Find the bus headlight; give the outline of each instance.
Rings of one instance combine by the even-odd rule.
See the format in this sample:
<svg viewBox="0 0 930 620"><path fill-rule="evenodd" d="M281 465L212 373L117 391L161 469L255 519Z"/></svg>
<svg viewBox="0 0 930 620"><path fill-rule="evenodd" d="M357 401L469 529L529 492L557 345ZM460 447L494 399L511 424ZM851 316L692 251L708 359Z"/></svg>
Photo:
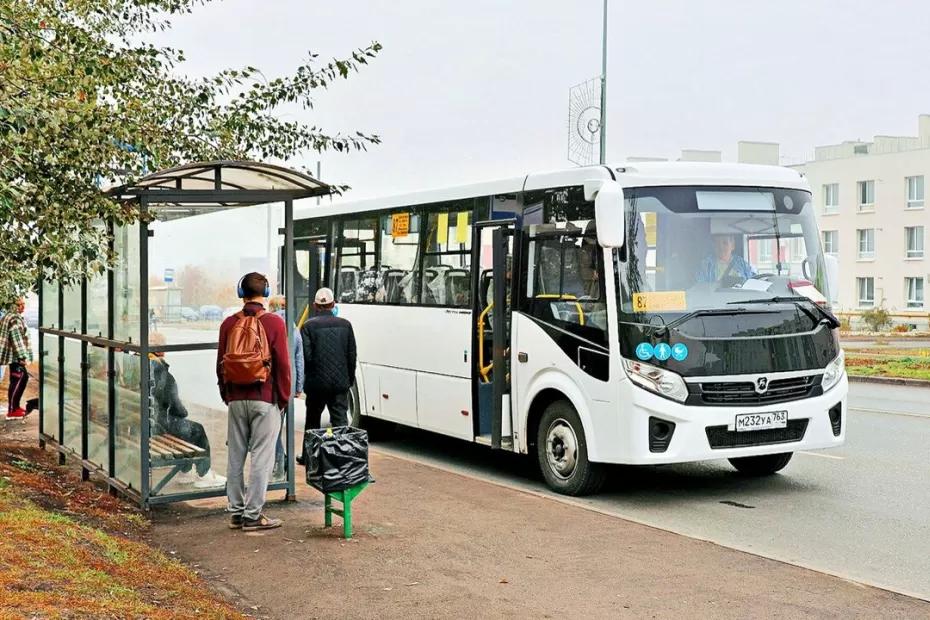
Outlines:
<svg viewBox="0 0 930 620"><path fill-rule="evenodd" d="M622 359L622 363L627 374L633 382L648 390L660 395L683 403L687 399L688 393L687 387L681 376L673 372L650 365L637 360Z"/></svg>
<svg viewBox="0 0 930 620"><path fill-rule="evenodd" d="M836 385L842 377L845 370L845 353L841 350L839 354L825 369L822 379L822 386L823 392L826 392Z"/></svg>

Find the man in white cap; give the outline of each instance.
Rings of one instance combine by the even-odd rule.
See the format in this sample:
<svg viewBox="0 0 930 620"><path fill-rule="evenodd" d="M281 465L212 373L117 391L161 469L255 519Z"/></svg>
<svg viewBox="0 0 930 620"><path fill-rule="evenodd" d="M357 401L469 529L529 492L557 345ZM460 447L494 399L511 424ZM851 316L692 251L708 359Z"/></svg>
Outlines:
<svg viewBox="0 0 930 620"><path fill-rule="evenodd" d="M304 390L306 394L306 413L305 430L320 428L322 410L328 407L331 426L348 426L349 391L355 382L356 362L356 343L351 322L334 315L334 294L330 288L322 288L317 291L314 299L315 315L306 321L301 329L304 359ZM298 462L303 464L305 458L301 457Z"/></svg>

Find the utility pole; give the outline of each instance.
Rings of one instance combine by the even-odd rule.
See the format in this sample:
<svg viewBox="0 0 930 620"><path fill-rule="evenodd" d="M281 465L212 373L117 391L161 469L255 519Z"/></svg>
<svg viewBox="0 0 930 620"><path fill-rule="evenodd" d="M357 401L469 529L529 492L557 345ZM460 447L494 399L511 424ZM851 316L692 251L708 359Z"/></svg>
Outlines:
<svg viewBox="0 0 930 620"><path fill-rule="evenodd" d="M600 100L600 129L599 133L600 141L600 164L606 164L606 115L607 93L607 38L608 0L604 0L603 11L602 61L601 85Z"/></svg>

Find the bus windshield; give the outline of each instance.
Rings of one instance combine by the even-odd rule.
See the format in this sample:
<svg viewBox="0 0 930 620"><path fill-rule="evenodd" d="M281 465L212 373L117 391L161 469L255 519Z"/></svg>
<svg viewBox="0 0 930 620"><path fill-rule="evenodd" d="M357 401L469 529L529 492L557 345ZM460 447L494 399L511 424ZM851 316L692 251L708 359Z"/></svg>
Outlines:
<svg viewBox="0 0 930 620"><path fill-rule="evenodd" d="M736 308L742 302L754 301L752 311L765 311L764 299L794 297L824 305L831 299L827 286L826 269L810 194L799 190L735 187L646 187L626 190L627 242L623 251L615 251L616 270L619 276L619 313L621 321L640 323L666 323L698 310Z"/></svg>

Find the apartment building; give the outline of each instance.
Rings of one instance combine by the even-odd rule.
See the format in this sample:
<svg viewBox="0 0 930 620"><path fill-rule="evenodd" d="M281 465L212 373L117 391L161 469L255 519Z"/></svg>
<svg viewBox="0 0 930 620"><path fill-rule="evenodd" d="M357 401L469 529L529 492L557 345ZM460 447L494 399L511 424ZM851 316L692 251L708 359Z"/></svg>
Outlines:
<svg viewBox="0 0 930 620"><path fill-rule="evenodd" d="M822 233L824 251L837 257L839 263L840 287L835 294L837 309L842 312L858 312L882 304L895 315L896 322L926 326L930 303L927 299L927 282L930 277L930 256L925 249L930 222L926 190L930 172L930 115L920 115L917 137L877 136L870 142L848 141L835 145L816 147L813 160L797 166L809 179Z"/></svg>

